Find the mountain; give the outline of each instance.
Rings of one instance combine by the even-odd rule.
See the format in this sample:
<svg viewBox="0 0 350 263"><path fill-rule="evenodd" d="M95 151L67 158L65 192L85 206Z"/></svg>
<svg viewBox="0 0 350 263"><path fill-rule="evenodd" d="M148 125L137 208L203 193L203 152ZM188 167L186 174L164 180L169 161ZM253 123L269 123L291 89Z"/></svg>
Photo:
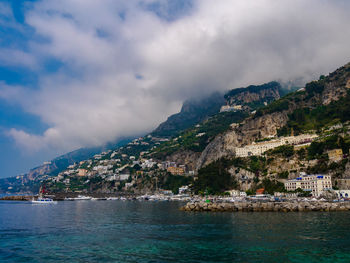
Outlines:
<svg viewBox="0 0 350 263"><path fill-rule="evenodd" d="M124 146L90 158L63 171L58 176L47 178L44 183L53 194L101 193L105 194L126 193L142 194L154 192L161 188L177 192L180 186L192 184L192 190L196 193L222 194L226 191L232 189L253 193L259 188L265 188L267 192L272 194L276 191L285 191L283 181L295 178L302 172L331 175L334 180L334 187L348 188L350 180L350 162L349 158L350 138L350 63L326 76L321 76L319 80L308 83L304 88L284 95L280 85L275 82L229 91L224 95L215 94L213 99L199 100L185 103L180 113L171 116L152 133L134 140Z"/></svg>
<svg viewBox="0 0 350 263"><path fill-rule="evenodd" d="M140 156L140 152L150 150L152 157L159 160L172 160L186 162L190 169L196 169L196 162L190 160L197 160L200 154L206 147L217 135L226 131L232 123L240 122L248 116L250 112L279 98L283 91L279 83L275 82L271 82L258 86L252 86L228 91L225 95L217 92L210 95L204 98L191 99L184 103L180 112L171 116L148 136L157 138L153 140L144 140L143 145L139 147L132 144L122 150L123 154ZM0 179L0 191L4 193L17 193L36 192L41 182L56 176L67 169L68 166L90 159L95 155L105 151L119 149L119 147L128 143L128 139L113 144L109 144L102 147L88 148L80 149L61 156L36 168L31 169L27 174L11 178ZM183 137L176 142L171 139L177 136Z"/></svg>
<svg viewBox="0 0 350 263"><path fill-rule="evenodd" d="M192 184L192 190L196 193L222 194L226 191L234 189L254 194L257 188L265 188L268 193L272 194L276 191L285 191L283 181L295 178L302 172L312 174L320 173L332 176L334 183L333 187L350 188L350 63L325 76L321 76L319 80L308 83L305 87L287 94L276 81L257 86L250 86L229 91L225 95L217 94L202 100L187 101L182 108L180 113L171 116L152 133L136 139L121 147L86 160L62 172L57 176L46 179L45 183L52 193L128 193L141 194L155 192L160 188L177 192L180 186Z"/></svg>
<svg viewBox="0 0 350 263"><path fill-rule="evenodd" d="M209 97L185 102L180 113L170 116L166 122L162 124L151 134L136 139L123 146L112 151L108 151L90 158L63 171L58 176L45 179L45 183L52 193L70 192L101 193L129 192L142 193L154 190L159 187L176 191L179 186L190 183L194 178L170 175L164 167L178 165L174 169L180 171L184 169L192 174L196 172L197 162L202 153L206 148L217 136L226 132L233 125L238 125L263 105L267 105L276 99L280 98L281 87L278 83L272 82L258 86L251 86L241 89L237 92L229 91L225 94L216 93ZM242 100L242 92L249 101ZM158 183L155 184L155 175Z"/></svg>
<svg viewBox="0 0 350 263"><path fill-rule="evenodd" d="M253 110L268 104L275 100L280 98L280 97L285 91L278 82L270 82L265 84L256 86L252 85L245 88L239 88L230 90L224 95L218 92L214 93L207 97L200 99L193 99L189 100L184 103L180 112L171 116L163 123L158 126L151 134L152 136L169 137L174 136L196 124L200 123L215 115L223 108L224 111L239 110L239 111L244 110L246 111Z"/></svg>
<svg viewBox="0 0 350 263"><path fill-rule="evenodd" d="M87 148L82 148L63 155L32 169L26 174L13 177L0 179L0 193L25 193L38 192L41 182L50 176L55 176L65 169L70 165L90 158L96 154L100 153L104 151L117 148L128 143L131 139L122 139L102 146Z"/></svg>
<svg viewBox="0 0 350 263"><path fill-rule="evenodd" d="M267 106L261 108L253 115L244 120L240 125L216 137L206 148L202 153L197 164L198 169L220 158L227 156L234 156L236 147L241 147L262 139L279 135L291 135L300 134L308 132L315 132L324 127L340 122L345 122L350 120L350 98L349 94L350 80L350 62L327 76L321 76L319 80L308 83L304 88L296 92L293 92L273 102Z"/></svg>

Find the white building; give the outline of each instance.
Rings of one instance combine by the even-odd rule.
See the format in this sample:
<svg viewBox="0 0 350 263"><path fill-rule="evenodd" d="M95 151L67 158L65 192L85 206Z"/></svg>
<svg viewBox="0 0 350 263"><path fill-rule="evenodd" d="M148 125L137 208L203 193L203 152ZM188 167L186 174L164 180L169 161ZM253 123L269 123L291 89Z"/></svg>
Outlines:
<svg viewBox="0 0 350 263"><path fill-rule="evenodd" d="M131 183L126 183L125 185L126 190L127 189L133 186L133 185L132 181Z"/></svg>
<svg viewBox="0 0 350 263"><path fill-rule="evenodd" d="M277 139L273 140L255 143L242 147L236 147L235 149L236 157L246 157L250 156L261 155L265 152L280 146L288 144L293 145L298 145L302 144L309 143L319 136L315 135L317 134L304 134L297 136L281 137Z"/></svg>
<svg viewBox="0 0 350 263"><path fill-rule="evenodd" d="M246 157L250 156L261 155L265 152L269 150L283 145L282 141L278 140L274 141L272 141L259 143L255 143L244 147L239 147L235 148L235 153L237 157Z"/></svg>
<svg viewBox="0 0 350 263"><path fill-rule="evenodd" d="M346 198L344 199L349 199L350 197L350 190L335 190L334 192L336 193L339 199Z"/></svg>
<svg viewBox="0 0 350 263"><path fill-rule="evenodd" d="M130 176L130 174L120 174L119 176L119 180L122 181L128 180Z"/></svg>
<svg viewBox="0 0 350 263"><path fill-rule="evenodd" d="M305 191L310 191L313 196L320 196L323 191L332 190L332 186L331 177L330 175L302 175L295 179L289 180L285 183L285 187L287 191L294 191L299 188Z"/></svg>
<svg viewBox="0 0 350 263"><path fill-rule="evenodd" d="M242 110L242 106L240 105L235 105L231 106L229 105L225 105L220 108L220 112L227 112L234 111L238 111Z"/></svg>
<svg viewBox="0 0 350 263"><path fill-rule="evenodd" d="M228 191L230 194L230 196L235 197L245 197L247 196L246 192L243 192L239 190L232 190Z"/></svg>
<svg viewBox="0 0 350 263"><path fill-rule="evenodd" d="M179 194L185 194L191 191L190 190L190 189L188 185L184 186L182 186L177 190L179 190Z"/></svg>
<svg viewBox="0 0 350 263"><path fill-rule="evenodd" d="M100 154L96 154L95 156L94 154L94 159L96 159L97 160L102 158L102 155Z"/></svg>
<svg viewBox="0 0 350 263"><path fill-rule="evenodd" d="M70 183L70 179L68 178L64 180L63 183L68 184Z"/></svg>
<svg viewBox="0 0 350 263"><path fill-rule="evenodd" d="M109 181L117 181L115 180L119 179L119 175L115 174L111 175L106 179Z"/></svg>
<svg viewBox="0 0 350 263"><path fill-rule="evenodd" d="M152 161L154 160L150 159L148 160L142 160L142 164L141 165L142 169L149 168L151 168L158 163L154 162Z"/></svg>
<svg viewBox="0 0 350 263"><path fill-rule="evenodd" d="M102 165L98 165L98 166L93 167L93 170L98 172L99 173L107 173L108 171L109 170L113 168L113 166L111 165L105 165L107 166Z"/></svg>

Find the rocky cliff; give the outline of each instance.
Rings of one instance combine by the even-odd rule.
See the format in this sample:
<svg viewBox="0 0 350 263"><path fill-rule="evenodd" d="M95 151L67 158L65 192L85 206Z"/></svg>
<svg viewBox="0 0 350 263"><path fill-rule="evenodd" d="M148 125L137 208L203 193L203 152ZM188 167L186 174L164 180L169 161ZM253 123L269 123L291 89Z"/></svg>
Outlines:
<svg viewBox="0 0 350 263"><path fill-rule="evenodd" d="M217 136L204 150L197 162L197 169L198 169L222 157L231 156L235 154L234 148L250 144L256 140L270 136L276 136L279 129L286 125L289 119L288 115L298 109L308 107L312 109L320 105L328 105L332 102L337 101L346 96L349 92L350 74L350 63L334 71L326 77L322 75L319 81L314 81L306 85L305 91L293 93L278 100L264 108L255 115L247 119L237 127ZM231 101L237 99L250 103L252 99L260 97L264 95L273 95L278 96L278 85L274 83L264 84L271 87L263 89L256 86L252 86L251 91L240 92L232 91L225 96Z"/></svg>
<svg viewBox="0 0 350 263"><path fill-rule="evenodd" d="M195 152L187 150L183 151L180 151L170 155L166 157L166 161L168 161L182 164L186 164L187 169L191 171L192 171L196 170L197 164L197 162L201 154L199 152Z"/></svg>
<svg viewBox="0 0 350 263"><path fill-rule="evenodd" d="M288 119L287 112L277 112L270 114L266 115L256 118L252 118L248 119L241 125L228 131L227 132L216 137L206 148L202 153L200 157L197 162L197 170L204 166L222 157L231 156L235 156L235 147L239 147L250 144L258 139L264 138L270 136L274 136L277 134L277 130L282 127L286 124Z"/></svg>
<svg viewBox="0 0 350 263"><path fill-rule="evenodd" d="M281 96L281 85L277 82L270 82L265 84L257 86L253 85L243 88L235 89L230 91L225 95L228 105L240 105L249 107L253 109L258 106L264 105L264 103L269 103L280 98Z"/></svg>

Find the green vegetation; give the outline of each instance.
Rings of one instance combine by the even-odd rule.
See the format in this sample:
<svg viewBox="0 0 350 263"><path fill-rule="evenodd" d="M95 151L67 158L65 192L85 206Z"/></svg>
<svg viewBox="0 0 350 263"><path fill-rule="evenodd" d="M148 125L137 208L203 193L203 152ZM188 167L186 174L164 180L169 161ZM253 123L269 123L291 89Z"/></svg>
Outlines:
<svg viewBox="0 0 350 263"><path fill-rule="evenodd" d="M257 110L256 114L255 115L256 117L260 117L266 114L270 114L276 112L281 112L289 109L290 102L289 101L287 98L283 97L283 98L273 102L265 107Z"/></svg>
<svg viewBox="0 0 350 263"><path fill-rule="evenodd" d="M284 179L288 179L289 173L288 171L283 171L285 172L282 172L277 175L279 177L277 178Z"/></svg>
<svg viewBox="0 0 350 263"><path fill-rule="evenodd" d="M276 148L272 149L267 152L268 155L279 155L286 158L292 157L294 154L294 147L291 145L283 145Z"/></svg>
<svg viewBox="0 0 350 263"><path fill-rule="evenodd" d="M194 125L203 121L219 112L221 106L225 104L225 99L221 93L216 92L207 97L200 99L195 99L187 101L184 103L180 112L169 117L166 122L162 123L153 133L152 131L152 136L169 137L176 136L180 133Z"/></svg>
<svg viewBox="0 0 350 263"><path fill-rule="evenodd" d="M346 164L347 164L349 160L348 159L344 159L340 162L337 163L333 162L329 164L328 163L328 159L324 157L319 159L318 160L317 164L311 167L308 167L307 172L307 173L311 174L326 173L330 171L331 171L334 173L336 178L339 177L341 177L346 168Z"/></svg>
<svg viewBox="0 0 350 263"><path fill-rule="evenodd" d="M182 176L178 175L167 174L165 178L165 179L164 183L161 183L160 186L162 188L170 190L175 194L178 194L178 191L179 187L193 183L193 178L191 177Z"/></svg>
<svg viewBox="0 0 350 263"><path fill-rule="evenodd" d="M155 149L153 155L155 158L162 159L171 154L180 150L190 150L196 152L202 152L209 143L219 134L224 132L229 129L230 125L241 121L249 115L243 112L224 112L216 115L203 122L197 126L191 128L181 133L179 137L175 138L168 142L164 143Z"/></svg>
<svg viewBox="0 0 350 263"><path fill-rule="evenodd" d="M194 183L193 189L196 194L200 193L217 194L221 194L227 190L232 189L237 187L237 182L233 178L228 171L228 169L232 164L232 160L222 158L204 167L198 171L198 179Z"/></svg>
<svg viewBox="0 0 350 263"><path fill-rule="evenodd" d="M293 131L295 135L301 134L312 130L319 131L325 127L329 127L335 124L350 121L350 95L347 96L331 103L328 105L322 105L318 106L314 109L306 108L297 109L290 114L288 124L278 131L278 135L281 136L290 135Z"/></svg>
<svg viewBox="0 0 350 263"><path fill-rule="evenodd" d="M257 176L261 174L266 176L267 172L267 161L265 157L259 156L250 156L252 157L244 158L233 158L231 161L231 165L232 165L237 168L241 168L252 172L256 174Z"/></svg>
<svg viewBox="0 0 350 263"><path fill-rule="evenodd" d="M319 81L313 81L309 83L306 84L305 89L308 94L308 96L312 96L316 94L321 94L324 90L325 85L326 81L326 79L324 76L322 79L321 77Z"/></svg>
<svg viewBox="0 0 350 263"><path fill-rule="evenodd" d="M257 185L256 189L263 188L265 189L265 193L271 194L272 195L276 192L286 192L286 190L283 183L279 182L275 180L264 179L261 184Z"/></svg>
<svg viewBox="0 0 350 263"><path fill-rule="evenodd" d="M80 191L84 189L87 189L87 185L83 182L87 180L87 177L70 177L70 180L69 189L74 192L75 191Z"/></svg>
<svg viewBox="0 0 350 263"><path fill-rule="evenodd" d="M308 147L308 158L311 159L319 159L323 157L323 155L326 155L326 151L339 148L342 149L343 153L347 153L349 152L350 144L350 137L348 137L348 136L344 138L336 134L333 135L329 136L328 136L324 138L325 139L319 141L315 141L311 143L310 147Z"/></svg>
<svg viewBox="0 0 350 263"><path fill-rule="evenodd" d="M242 168L253 172L257 175L254 178L254 182L258 184L254 189L251 189L253 194L257 188L265 188L266 192L271 193L276 192L284 192L285 190L283 184L277 181L272 181L266 178L259 184L259 175L267 175L267 162L266 158L262 157L253 156L248 158L238 158L230 159L222 158L199 170L198 175L198 179L194 183L194 189L195 193L203 192L207 192L211 194L218 194L224 192L225 190L237 188L238 184L233 178L228 171L229 168L233 166L237 168ZM288 172L280 174L281 176L288 178Z"/></svg>
<svg viewBox="0 0 350 263"><path fill-rule="evenodd" d="M251 85L245 88L242 88L234 89L225 94L225 99L228 99L237 95L240 93L246 92L253 93L259 93L263 90L268 89L276 89L279 91L282 89L280 84L277 82L273 81L262 85L254 86L256 85Z"/></svg>

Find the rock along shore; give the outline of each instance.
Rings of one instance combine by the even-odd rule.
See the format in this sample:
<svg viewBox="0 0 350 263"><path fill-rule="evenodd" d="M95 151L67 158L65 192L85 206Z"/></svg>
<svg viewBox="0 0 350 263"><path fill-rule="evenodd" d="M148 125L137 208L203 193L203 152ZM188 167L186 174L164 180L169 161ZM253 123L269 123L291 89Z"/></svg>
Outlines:
<svg viewBox="0 0 350 263"><path fill-rule="evenodd" d="M1 198L0 199L0 200L5 201L29 201L33 199L33 196L23 196L17 195L19 196L5 196Z"/></svg>
<svg viewBox="0 0 350 263"><path fill-rule="evenodd" d="M217 203L195 202L189 202L184 206L179 209L185 211L199 211L222 212L294 212L317 211L350 211L350 202L321 202L303 201L301 202L245 202Z"/></svg>

